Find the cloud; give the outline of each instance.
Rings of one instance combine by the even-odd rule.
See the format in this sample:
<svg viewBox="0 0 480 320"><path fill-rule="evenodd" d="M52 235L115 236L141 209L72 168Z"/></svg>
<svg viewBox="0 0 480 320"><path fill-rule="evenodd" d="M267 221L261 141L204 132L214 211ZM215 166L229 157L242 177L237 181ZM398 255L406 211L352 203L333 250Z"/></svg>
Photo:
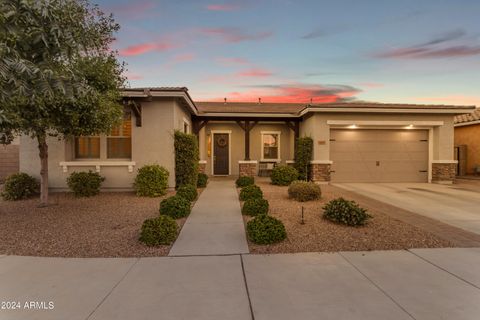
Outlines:
<svg viewBox="0 0 480 320"><path fill-rule="evenodd" d="M237 74L238 76L243 77L267 77L273 75L273 73L268 70L260 68L250 68L252 69L245 70L238 73Z"/></svg>
<svg viewBox="0 0 480 320"><path fill-rule="evenodd" d="M460 44L451 44L451 42L461 40L465 37L466 32L460 29L457 29L435 37L432 39L423 43L408 47L394 49L374 54L374 56L380 58L403 59L422 59L443 58L460 57L471 56L480 54L480 45Z"/></svg>
<svg viewBox="0 0 480 320"><path fill-rule="evenodd" d="M361 82L363 83L358 83L358 86L362 87L373 88L377 88L384 87L384 84L380 83L372 82Z"/></svg>
<svg viewBox="0 0 480 320"><path fill-rule="evenodd" d="M128 80L142 80L144 78L143 75L135 73L128 71L125 73L125 77L126 76Z"/></svg>
<svg viewBox="0 0 480 320"><path fill-rule="evenodd" d="M119 50L120 55L125 56L132 56L141 55L149 52L156 51L166 51L171 49L175 46L171 44L166 42L158 42L160 43L152 42L146 42L148 43L144 43L136 45L129 46L124 49Z"/></svg>
<svg viewBox="0 0 480 320"><path fill-rule="evenodd" d="M280 103L332 103L336 102L349 101L353 99L355 95L362 90L354 87L342 85L330 85L310 84L298 83L296 84L266 85L250 86L248 90L231 92L226 95L228 101L258 101L258 98L261 98L263 102ZM223 101L223 97L211 99L211 101Z"/></svg>
<svg viewBox="0 0 480 320"><path fill-rule="evenodd" d="M241 8L239 4L230 3L228 4L211 4L206 6L206 9L210 11L235 11Z"/></svg>
<svg viewBox="0 0 480 320"><path fill-rule="evenodd" d="M225 42L231 43L235 43L245 41L254 41L263 40L272 36L274 34L271 32L267 32L247 33L237 28L202 28L198 31L204 35L218 38Z"/></svg>
<svg viewBox="0 0 480 320"><path fill-rule="evenodd" d="M183 62L192 61L195 57L196 55L193 53L185 53L183 54L178 54L173 57L173 61L179 63L179 62Z"/></svg>
<svg viewBox="0 0 480 320"><path fill-rule="evenodd" d="M327 35L327 33L322 29L316 29L311 32L308 33L301 37L303 39L313 39L322 37Z"/></svg>
<svg viewBox="0 0 480 320"><path fill-rule="evenodd" d="M251 63L246 59L245 58L233 57L219 57L214 60L221 65L228 66L243 65Z"/></svg>

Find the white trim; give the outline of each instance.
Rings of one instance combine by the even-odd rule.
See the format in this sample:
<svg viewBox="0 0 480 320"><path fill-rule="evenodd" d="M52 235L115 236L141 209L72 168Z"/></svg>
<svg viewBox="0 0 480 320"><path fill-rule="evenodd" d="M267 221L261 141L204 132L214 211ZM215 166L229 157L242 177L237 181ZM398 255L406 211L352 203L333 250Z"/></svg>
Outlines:
<svg viewBox="0 0 480 320"><path fill-rule="evenodd" d="M427 182L430 183L432 182L433 173L432 169L433 151L434 148L433 143L433 136L434 138L433 132L433 128L429 128L428 133L428 165L427 172L428 170L427 177Z"/></svg>
<svg viewBox="0 0 480 320"><path fill-rule="evenodd" d="M313 160L309 162L312 164L333 164L333 161L329 160Z"/></svg>
<svg viewBox="0 0 480 320"><path fill-rule="evenodd" d="M181 131L184 131L184 127L186 123L187 124L187 128L188 128L187 132L183 132L186 133L191 133L191 120L190 122L187 118L183 117L183 128L182 128L183 130Z"/></svg>
<svg viewBox="0 0 480 320"><path fill-rule="evenodd" d="M241 164L256 164L259 162L256 160L239 160L238 163Z"/></svg>
<svg viewBox="0 0 480 320"><path fill-rule="evenodd" d="M337 113L346 112L369 113L413 113L436 114L458 114L471 113L476 109L470 108L459 108L437 109L426 108L420 109L412 109L406 108L402 109L380 108L376 108L340 107L321 108L311 107L307 107L301 111L299 115L302 116L310 112L332 112Z"/></svg>
<svg viewBox="0 0 480 320"><path fill-rule="evenodd" d="M223 175L217 175L214 173L215 151L214 145L213 145L215 140L214 137L215 134L228 134L229 139L228 143L229 149L228 153L229 155L229 171L227 175L231 175L231 164L232 160L231 157L231 140L232 130L211 130L210 133L212 138L211 141L211 150L212 154L211 163L211 169L212 175L217 176L225 176Z"/></svg>
<svg viewBox="0 0 480 320"><path fill-rule="evenodd" d="M391 121L387 120L383 121L365 120L357 120L351 119L353 120L327 120L327 125L351 125L353 124L361 126L363 125L378 126L408 126L411 124L414 126L440 126L444 125L444 121Z"/></svg>
<svg viewBox="0 0 480 320"><path fill-rule="evenodd" d="M471 125L480 124L480 120L477 120L473 121L465 122L454 124L454 127L458 127L467 126Z"/></svg>
<svg viewBox="0 0 480 320"><path fill-rule="evenodd" d="M293 160L286 160L285 163L288 164L293 164L296 162Z"/></svg>
<svg viewBox="0 0 480 320"><path fill-rule="evenodd" d="M59 165L63 168L63 172L66 173L68 172L68 167L95 167L96 172L100 172L101 168L102 167L110 166L108 167L124 166L128 167L128 172L133 172L133 167L137 164L133 161L66 161L64 162L60 162Z"/></svg>
<svg viewBox="0 0 480 320"><path fill-rule="evenodd" d="M201 116L206 116L214 118L215 117L246 117L265 118L299 118L299 114L283 113L285 114L277 113L202 113Z"/></svg>
<svg viewBox="0 0 480 320"><path fill-rule="evenodd" d="M199 164L206 164L207 162L207 160L199 160Z"/></svg>
<svg viewBox="0 0 480 320"><path fill-rule="evenodd" d="M432 163L435 164L456 164L459 162L456 160L432 160Z"/></svg>
<svg viewBox="0 0 480 320"><path fill-rule="evenodd" d="M260 161L263 162L281 162L281 131L262 131L260 132L261 136L260 146L261 148L261 154L260 152L261 157ZM264 156L264 151L263 136L267 134L271 134L274 135L274 134L278 135L278 140L277 142L278 146L278 151L277 153L279 158L275 159L265 159Z"/></svg>

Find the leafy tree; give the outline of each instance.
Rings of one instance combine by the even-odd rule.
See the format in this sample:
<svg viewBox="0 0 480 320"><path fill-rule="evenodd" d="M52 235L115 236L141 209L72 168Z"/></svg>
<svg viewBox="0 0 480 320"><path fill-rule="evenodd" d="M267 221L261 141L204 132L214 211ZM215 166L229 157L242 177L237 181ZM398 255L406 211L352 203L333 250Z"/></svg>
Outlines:
<svg viewBox="0 0 480 320"><path fill-rule="evenodd" d="M48 205L48 152L47 137L52 136L62 138L73 136L106 133L121 120L123 110L118 89L126 83L123 76L124 64L117 61L116 52L110 51L110 45L114 39L113 35L120 28L111 15L106 15L96 6L91 4L86 0L0 0L0 143L10 143L14 135L26 135L37 141L41 166L41 206Z"/></svg>

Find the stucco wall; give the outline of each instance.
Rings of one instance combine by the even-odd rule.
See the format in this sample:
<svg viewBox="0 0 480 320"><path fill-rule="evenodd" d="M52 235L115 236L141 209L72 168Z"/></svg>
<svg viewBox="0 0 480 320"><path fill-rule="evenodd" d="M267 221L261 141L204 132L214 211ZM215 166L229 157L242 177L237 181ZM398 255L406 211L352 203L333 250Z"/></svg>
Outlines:
<svg viewBox="0 0 480 320"><path fill-rule="evenodd" d="M6 177L19 171L19 151L18 138L14 143L7 145L0 145L0 181L3 181Z"/></svg>
<svg viewBox="0 0 480 320"><path fill-rule="evenodd" d="M455 145L467 145L466 174L473 174L476 166L480 165L480 124L473 125L456 127L455 126L454 133L454 137Z"/></svg>

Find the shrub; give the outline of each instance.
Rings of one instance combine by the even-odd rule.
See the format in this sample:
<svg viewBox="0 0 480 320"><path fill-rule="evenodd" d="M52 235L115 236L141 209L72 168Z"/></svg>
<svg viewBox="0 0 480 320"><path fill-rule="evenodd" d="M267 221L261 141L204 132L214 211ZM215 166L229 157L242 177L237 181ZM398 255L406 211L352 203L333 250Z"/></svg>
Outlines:
<svg viewBox="0 0 480 320"><path fill-rule="evenodd" d="M254 183L254 177L244 176L243 177L239 177L236 181L236 186L242 188L249 185L253 185Z"/></svg>
<svg viewBox="0 0 480 320"><path fill-rule="evenodd" d="M298 171L294 168L290 166L281 165L276 167L272 170L272 171L270 176L272 184L277 185L285 186L290 185L290 183L298 179Z"/></svg>
<svg viewBox="0 0 480 320"><path fill-rule="evenodd" d="M252 220L247 223L247 232L249 239L253 242L257 244L270 244L282 241L286 238L286 232L283 223L279 220L273 217L266 215L259 215Z"/></svg>
<svg viewBox="0 0 480 320"><path fill-rule="evenodd" d="M323 217L331 221L352 226L364 225L371 216L367 212L366 210L360 207L353 201L349 201L342 198L332 200L323 207L324 212Z"/></svg>
<svg viewBox="0 0 480 320"><path fill-rule="evenodd" d="M201 188L205 188L207 186L208 180L208 176L204 173L199 173L198 176L197 183L197 187Z"/></svg>
<svg viewBox="0 0 480 320"><path fill-rule="evenodd" d="M321 196L321 190L320 186L313 182L299 181L293 181L289 187L288 190L289 197L301 202L319 199Z"/></svg>
<svg viewBox="0 0 480 320"><path fill-rule="evenodd" d="M244 201L255 198L263 198L263 193L259 186L254 185L250 185L242 188L240 192L240 200Z"/></svg>
<svg viewBox="0 0 480 320"><path fill-rule="evenodd" d="M165 199L161 201L160 206L160 214L169 216L175 219L185 217L189 215L191 210L191 206L190 201L180 196L176 195Z"/></svg>
<svg viewBox="0 0 480 320"><path fill-rule="evenodd" d="M254 198L252 199L248 199L243 205L242 210L242 214L251 216L255 216L264 214L268 214L269 206L269 204L267 200L260 198Z"/></svg>
<svg viewBox="0 0 480 320"><path fill-rule="evenodd" d="M194 201L197 197L198 195L196 187L192 185L182 185L184 186L180 186L177 190L176 195L184 198L190 201Z"/></svg>
<svg viewBox="0 0 480 320"><path fill-rule="evenodd" d="M295 154L295 167L299 173L298 180L308 180L310 168L310 162L312 158L313 152L313 139L309 137L303 137L297 139L297 148Z"/></svg>
<svg viewBox="0 0 480 320"><path fill-rule="evenodd" d="M96 195L100 192L100 187L105 178L101 176L98 172L89 171L87 172L73 172L67 179L67 185L73 192L76 197L88 197Z"/></svg>
<svg viewBox="0 0 480 320"><path fill-rule="evenodd" d="M161 216L154 218L145 220L142 226L139 240L144 243L148 246L167 245L171 244L176 238L178 234L178 228L177 224L174 219L168 216Z"/></svg>
<svg viewBox="0 0 480 320"><path fill-rule="evenodd" d="M17 173L11 175L6 178L4 186L4 190L0 195L6 200L15 200L26 199L34 195L39 193L40 184L35 178L25 173Z"/></svg>
<svg viewBox="0 0 480 320"><path fill-rule="evenodd" d="M196 186L198 177L198 171L199 153L197 137L191 134L187 134L179 131L175 131L174 138L175 160L175 173L176 187L189 184Z"/></svg>
<svg viewBox="0 0 480 320"><path fill-rule="evenodd" d="M164 167L154 164L156 165L146 165L140 168L134 182L134 188L137 196L156 197L161 196L165 194L168 186L168 182L169 172Z"/></svg>

